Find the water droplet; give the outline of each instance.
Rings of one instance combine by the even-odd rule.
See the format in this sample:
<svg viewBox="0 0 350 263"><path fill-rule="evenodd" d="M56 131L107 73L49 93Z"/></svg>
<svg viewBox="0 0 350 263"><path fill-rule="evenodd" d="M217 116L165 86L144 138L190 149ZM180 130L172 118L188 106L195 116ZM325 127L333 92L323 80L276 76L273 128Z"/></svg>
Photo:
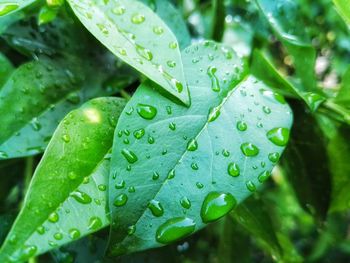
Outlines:
<svg viewBox="0 0 350 263"><path fill-rule="evenodd" d="M247 189L251 192L255 192L256 191L256 187L254 183L251 181L247 181L246 184Z"/></svg>
<svg viewBox="0 0 350 263"><path fill-rule="evenodd" d="M257 155L259 154L259 150L258 147L251 143L243 143L240 148L241 148L242 153L246 156L248 157L252 157Z"/></svg>
<svg viewBox="0 0 350 263"><path fill-rule="evenodd" d="M36 254L37 250L37 247L35 246L25 246L22 251L22 255L21 256L22 260L19 261L26 261L23 259L27 259L32 257Z"/></svg>
<svg viewBox="0 0 350 263"><path fill-rule="evenodd" d="M74 240L79 238L80 236L80 231L77 229L71 229L70 228L69 233L70 238Z"/></svg>
<svg viewBox="0 0 350 263"><path fill-rule="evenodd" d="M0 16L3 16L17 9L18 9L19 5L15 3L1 3L0 6Z"/></svg>
<svg viewBox="0 0 350 263"><path fill-rule="evenodd" d="M235 198L229 193L210 192L205 198L202 205L201 210L201 216L203 223L207 223L215 221L224 216L229 212L236 206L237 202Z"/></svg>
<svg viewBox="0 0 350 263"><path fill-rule="evenodd" d="M59 240L61 240L63 238L63 234L59 232L58 232L54 234L54 239Z"/></svg>
<svg viewBox="0 0 350 263"><path fill-rule="evenodd" d="M144 136L145 132L145 130L141 128L142 129L135 130L133 134L136 139L140 139Z"/></svg>
<svg viewBox="0 0 350 263"><path fill-rule="evenodd" d="M198 170L199 168L197 163L193 163L192 162L191 167L193 170Z"/></svg>
<svg viewBox="0 0 350 263"><path fill-rule="evenodd" d="M196 224L195 224L194 220L191 219L186 217L177 217L168 220L159 227L156 232L156 239L159 243L168 244L183 238L189 235L194 232Z"/></svg>
<svg viewBox="0 0 350 263"><path fill-rule="evenodd" d="M138 44L135 44L136 51L140 56L149 61L151 61L153 58L153 54L149 49L145 48L142 46Z"/></svg>
<svg viewBox="0 0 350 263"><path fill-rule="evenodd" d="M271 113L271 109L269 107L265 106L263 106L263 112L267 114L270 114Z"/></svg>
<svg viewBox="0 0 350 263"><path fill-rule="evenodd" d="M183 208L188 209L191 207L191 203L189 199L187 197L183 197L182 199L181 197L180 203Z"/></svg>
<svg viewBox="0 0 350 263"><path fill-rule="evenodd" d="M228 169L228 174L231 176L236 177L240 175L240 169L238 165L236 163L232 162L230 164L229 162Z"/></svg>
<svg viewBox="0 0 350 263"><path fill-rule="evenodd" d="M208 66L207 73L210 78L211 82L211 87L213 91L218 92L220 91L220 83L218 79L215 74L217 72L217 68L213 66L210 66L209 68Z"/></svg>
<svg viewBox="0 0 350 263"><path fill-rule="evenodd" d="M260 173L258 177L259 182L263 183L264 182L270 177L271 173L269 171L265 171L261 173Z"/></svg>
<svg viewBox="0 0 350 263"><path fill-rule="evenodd" d="M222 151L222 155L225 157L229 157L230 156L230 152L226 149L223 149Z"/></svg>
<svg viewBox="0 0 350 263"><path fill-rule="evenodd" d="M88 224L88 229L91 230L95 231L101 228L102 226L102 220L98 217L91 217Z"/></svg>
<svg viewBox="0 0 350 263"><path fill-rule="evenodd" d="M277 163L280 157L280 154L277 152L273 153L271 153L268 155L268 159L273 163Z"/></svg>
<svg viewBox="0 0 350 263"><path fill-rule="evenodd" d="M246 131L248 127L246 123L243 121L238 121L236 126L239 131Z"/></svg>
<svg viewBox="0 0 350 263"><path fill-rule="evenodd" d="M157 113L157 109L154 107L150 105L144 104L140 104L140 102L137 106L137 111L140 116L141 117L148 120L152 120L155 117Z"/></svg>
<svg viewBox="0 0 350 263"><path fill-rule="evenodd" d="M198 182L197 181L196 186L198 189L202 189L204 186L202 183Z"/></svg>
<svg viewBox="0 0 350 263"><path fill-rule="evenodd" d="M67 143L70 142L70 136L68 134L64 134L63 136L62 134L62 140Z"/></svg>
<svg viewBox="0 0 350 263"><path fill-rule="evenodd" d="M109 32L105 25L103 24L97 24L97 26L103 34L107 35L108 33L109 35Z"/></svg>
<svg viewBox="0 0 350 263"><path fill-rule="evenodd" d="M48 220L48 221L52 223L56 223L59 219L59 216L57 212L53 212L49 215Z"/></svg>
<svg viewBox="0 0 350 263"><path fill-rule="evenodd" d="M41 128L42 127L37 118L33 118L31 122L31 125L34 131L39 131Z"/></svg>
<svg viewBox="0 0 350 263"><path fill-rule="evenodd" d="M140 24L144 22L145 20L145 16L142 14L134 14L131 18L131 22L135 24Z"/></svg>
<svg viewBox="0 0 350 263"><path fill-rule="evenodd" d="M158 35L160 35L164 33L164 29L160 26L157 26L153 27L153 32Z"/></svg>
<svg viewBox="0 0 350 263"><path fill-rule="evenodd" d="M112 12L117 15L122 15L124 14L126 10L124 6L119 5L117 6L116 7L112 9Z"/></svg>
<svg viewBox="0 0 350 263"><path fill-rule="evenodd" d="M127 230L127 234L129 235L133 235L136 231L136 226L134 225L132 225L128 227Z"/></svg>
<svg viewBox="0 0 350 263"><path fill-rule="evenodd" d="M171 106L166 106L166 110L168 115L171 115L172 114L172 110Z"/></svg>
<svg viewBox="0 0 350 263"><path fill-rule="evenodd" d="M98 184L98 189L101 191L106 191L107 187L105 184L100 184L99 186Z"/></svg>
<svg viewBox="0 0 350 263"><path fill-rule="evenodd" d="M121 189L125 187L125 182L126 181L122 180L121 181L116 183L115 186L116 189Z"/></svg>
<svg viewBox="0 0 350 263"><path fill-rule="evenodd" d="M43 226L39 226L36 231L41 235L43 235L45 232L45 228Z"/></svg>
<svg viewBox="0 0 350 263"><path fill-rule="evenodd" d="M170 61L167 61L167 65L171 68L174 68L176 66L176 62L172 60L168 60Z"/></svg>
<svg viewBox="0 0 350 263"><path fill-rule="evenodd" d="M169 125L169 129L174 130L172 131L176 130L176 124L173 122L172 121Z"/></svg>
<svg viewBox="0 0 350 263"><path fill-rule="evenodd" d="M124 157L128 162L128 163L132 164L136 162L138 159L135 153L130 150L126 149L123 149L121 152Z"/></svg>
<svg viewBox="0 0 350 263"><path fill-rule="evenodd" d="M220 106L216 106L218 107L211 108L209 111L208 118L208 122L212 122L216 120L219 117L220 113Z"/></svg>
<svg viewBox="0 0 350 263"><path fill-rule="evenodd" d="M78 190L76 191L71 193L70 196L76 200L78 202L82 204L90 204L92 202L92 198L87 194Z"/></svg>
<svg viewBox="0 0 350 263"><path fill-rule="evenodd" d="M196 151L198 148L198 144L196 140L197 139L192 139L188 142L187 146L187 150L190 151Z"/></svg>
<svg viewBox="0 0 350 263"><path fill-rule="evenodd" d="M115 205L113 206L119 207L124 206L127 202L128 198L126 194L122 194L118 195L115 199L113 204Z"/></svg>
<svg viewBox="0 0 350 263"><path fill-rule="evenodd" d="M289 129L285 128L274 128L267 132L266 136L271 142L278 146L286 146L288 142L289 138Z"/></svg>
<svg viewBox="0 0 350 263"><path fill-rule="evenodd" d="M163 215L164 214L164 210L160 202L155 200L151 200L148 205L148 207L154 216L159 217Z"/></svg>
<svg viewBox="0 0 350 263"><path fill-rule="evenodd" d="M171 169L168 174L167 179L173 179L175 176L175 169Z"/></svg>
<svg viewBox="0 0 350 263"><path fill-rule="evenodd" d="M148 143L150 144L154 144L155 140L154 137L150 136L148 138Z"/></svg>
<svg viewBox="0 0 350 263"><path fill-rule="evenodd" d="M178 46L177 42L174 41L169 43L169 47L172 49L176 49Z"/></svg>

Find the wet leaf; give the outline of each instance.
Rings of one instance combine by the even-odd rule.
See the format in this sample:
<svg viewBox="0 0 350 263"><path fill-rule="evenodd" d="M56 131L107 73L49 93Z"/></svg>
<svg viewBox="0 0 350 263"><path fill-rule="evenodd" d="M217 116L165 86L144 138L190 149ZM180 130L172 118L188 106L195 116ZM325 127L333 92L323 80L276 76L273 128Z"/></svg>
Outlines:
<svg viewBox="0 0 350 263"><path fill-rule="evenodd" d="M24 261L33 256L74 240L100 229L109 223L105 208L109 160L108 154L112 145L113 133L118 117L125 104L124 99L112 98L98 98L88 102L78 109L69 113L59 125L41 161L36 169L25 199L23 207L0 251L0 262L19 262Z"/></svg>
<svg viewBox="0 0 350 263"><path fill-rule="evenodd" d="M283 44L293 58L297 74L301 81L306 92L307 91L313 91L316 86L316 82L314 70L316 56L316 52L310 41L301 21L298 5L296 1L284 0L255 0L262 14L265 16L277 37Z"/></svg>
<svg viewBox="0 0 350 263"><path fill-rule="evenodd" d="M9 1L2 1L2 3L0 3L0 17L4 16L9 15L18 11L36 2L36 0L13 0Z"/></svg>
<svg viewBox="0 0 350 263"><path fill-rule="evenodd" d="M192 103L190 108L185 108L164 98L154 91L152 83L146 82L139 87L122 114L116 130L112 156L109 199L113 222L111 249L113 254L121 254L159 246L173 242L191 234L223 216L259 187L262 182L268 179L271 169L278 160L287 142L292 116L289 108L282 96L273 92L254 78L246 74L243 63L230 48L211 42L205 42L189 47L183 51L185 70L191 93Z"/></svg>
<svg viewBox="0 0 350 263"><path fill-rule="evenodd" d="M179 45L175 36L165 23L150 8L138 1L134 0L121 0L117 2L111 1L101 2L97 3L89 0L80 1L74 0L68 0L71 6L77 16L87 29L103 44L114 54L158 84L170 94L174 96L187 105L191 104L185 80Z"/></svg>

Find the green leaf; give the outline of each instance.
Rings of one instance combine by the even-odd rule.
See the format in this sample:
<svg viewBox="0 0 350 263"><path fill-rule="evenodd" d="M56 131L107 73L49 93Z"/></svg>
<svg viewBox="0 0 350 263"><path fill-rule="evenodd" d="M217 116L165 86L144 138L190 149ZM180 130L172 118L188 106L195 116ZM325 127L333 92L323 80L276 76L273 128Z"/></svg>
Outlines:
<svg viewBox="0 0 350 263"><path fill-rule="evenodd" d="M345 73L342 78L342 82L339 93L338 94L335 100L338 103L346 107L350 108L350 68L349 66L347 70Z"/></svg>
<svg viewBox="0 0 350 263"><path fill-rule="evenodd" d="M51 7L47 5L43 5L45 6L41 7L38 18L38 24L40 25L48 23L53 21L57 16L59 9L55 8L51 8Z"/></svg>
<svg viewBox="0 0 350 263"><path fill-rule="evenodd" d="M350 25L350 5L348 0L333 0L333 2L341 16L342 16L345 22Z"/></svg>
<svg viewBox="0 0 350 263"><path fill-rule="evenodd" d="M255 0L261 12L266 18L278 38L283 44L293 58L297 74L301 81L306 92L307 91L313 91L316 86L316 81L314 71L316 55L316 52L311 43L304 29L300 15L298 6L295 1L287 0Z"/></svg>
<svg viewBox="0 0 350 263"><path fill-rule="evenodd" d="M250 233L250 235L262 242L262 245L269 253L275 260L280 261L282 258L283 252L276 235L276 231L271 218L267 209L264 202L260 199L254 197L250 197L237 207L234 212L231 213L231 216Z"/></svg>
<svg viewBox="0 0 350 263"><path fill-rule="evenodd" d="M287 176L291 183L299 201L302 207L320 221L324 219L328 211L330 200L331 188L330 169L328 165L328 161L326 149L326 142L321 130L313 115L307 112L301 104L296 102L293 106L293 110L295 118L295 123L292 129L290 143L285 152L282 164Z"/></svg>
<svg viewBox="0 0 350 263"><path fill-rule="evenodd" d="M175 8L169 1L159 0L142 0L140 1L148 5L167 25L175 35L179 44L181 50L185 48L190 45L191 41L191 37L185 22L180 11Z"/></svg>
<svg viewBox="0 0 350 263"><path fill-rule="evenodd" d="M292 116L289 108L281 95L272 92L264 85L246 74L243 63L230 48L207 41L187 48L183 52L183 60L192 100L191 107L186 108L168 100L154 91L154 86L149 82L142 84L138 89L122 114L116 130L112 155L109 200L113 223L111 241L111 249L114 254L137 251L159 246L182 238L204 227L209 221L213 221L225 215L267 179L273 166L282 152L288 140L288 132L291 124ZM215 199L218 206L215 210Z"/></svg>
<svg viewBox="0 0 350 263"><path fill-rule="evenodd" d="M11 14L20 10L36 2L36 0L12 0L10 1L6 1L2 3L0 3L0 17Z"/></svg>
<svg viewBox="0 0 350 263"><path fill-rule="evenodd" d="M71 6L77 16L87 29L103 44L112 52L121 59L132 66L155 82L186 105L190 105L190 98L185 80L179 45L175 36L165 23L147 6L135 0L121 0L116 3L114 1L100 2L97 4L92 1L88 0L79 1L75 0L68 0Z"/></svg>
<svg viewBox="0 0 350 263"><path fill-rule="evenodd" d="M317 92L306 92L296 83L291 82L277 70L272 63L262 51L254 50L251 66L252 73L258 78L267 84L268 86L277 88L280 91L285 91L303 100L308 106L311 111L315 112L318 108L326 99L324 96Z"/></svg>
<svg viewBox="0 0 350 263"><path fill-rule="evenodd" d="M84 67L75 61L64 60L64 61L57 59L53 61L43 58L38 61L28 63L21 66L15 71L0 91L0 109L4 114L0 115L0 120L7 129L3 130L0 135L0 159L12 158L31 155L42 152L45 148L59 122L69 111L78 107L85 101L98 95L107 95L116 91L107 86L105 90L101 88L103 82L109 78L105 75L109 70L103 66L100 70L94 70L94 67L87 64ZM114 85L122 87L130 82L131 77L126 79L121 76Z"/></svg>
<svg viewBox="0 0 350 263"><path fill-rule="evenodd" d="M0 53L0 90L1 88L11 74L13 72L14 68L12 64L7 58L7 57Z"/></svg>
<svg viewBox="0 0 350 263"><path fill-rule="evenodd" d="M106 215L106 193L109 167L109 152L112 146L113 132L119 115L125 104L124 99L112 98L98 98L88 102L78 109L69 113L59 125L44 155L35 172L27 193L23 207L0 251L0 262L21 262L33 256L44 252L55 247L69 242L87 234L94 232L107 225L109 221Z"/></svg>

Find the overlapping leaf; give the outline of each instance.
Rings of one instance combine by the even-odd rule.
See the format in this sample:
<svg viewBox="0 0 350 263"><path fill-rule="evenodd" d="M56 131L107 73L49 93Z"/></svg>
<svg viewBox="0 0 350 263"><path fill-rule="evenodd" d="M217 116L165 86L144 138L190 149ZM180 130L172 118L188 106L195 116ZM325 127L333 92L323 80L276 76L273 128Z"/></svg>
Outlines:
<svg viewBox="0 0 350 263"><path fill-rule="evenodd" d="M125 103L123 99L111 98L97 98L86 103L80 108L71 112L66 116L57 129L41 161L36 170L25 199L24 205L0 251L0 262L22 262L35 255L56 247L98 230L110 223L106 214L106 193L108 180L109 162L108 154L112 144L114 128Z"/></svg>
<svg viewBox="0 0 350 263"><path fill-rule="evenodd" d="M4 84L11 73L13 72L14 68L11 62L1 53L0 54L0 90L3 84Z"/></svg>
<svg viewBox="0 0 350 263"><path fill-rule="evenodd" d="M117 126L113 148L110 181L110 206L113 221L111 251L115 254L137 251L159 246L178 240L202 228L207 224L223 216L267 179L273 166L277 161L287 143L292 116L289 108L281 95L275 93L251 76L247 76L241 61L230 48L211 42L205 42L185 49L183 55L185 70L191 93L192 107L186 108L168 100L155 92L152 83L148 82L140 86L126 107Z"/></svg>
<svg viewBox="0 0 350 263"><path fill-rule="evenodd" d="M148 7L140 2L135 0L121 0L117 2L111 1L97 1L85 0L81 1L73 0L68 0L71 6L77 16L87 29L103 44L112 52L117 56L138 70L188 106L190 101L186 83L185 81L178 41L175 36L165 23Z"/></svg>
<svg viewBox="0 0 350 263"><path fill-rule="evenodd" d="M2 3L0 3L0 17L3 16L11 14L20 10L36 2L36 0L13 0L9 1L2 1Z"/></svg>

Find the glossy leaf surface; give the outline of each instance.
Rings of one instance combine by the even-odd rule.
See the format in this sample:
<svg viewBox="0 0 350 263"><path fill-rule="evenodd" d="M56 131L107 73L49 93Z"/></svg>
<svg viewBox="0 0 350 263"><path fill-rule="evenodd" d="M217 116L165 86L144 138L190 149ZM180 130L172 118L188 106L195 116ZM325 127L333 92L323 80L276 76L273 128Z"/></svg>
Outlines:
<svg viewBox="0 0 350 263"><path fill-rule="evenodd" d="M86 0L82 1L72 0L68 0L71 6L77 16L87 29L103 44L112 52L121 59L132 66L155 82L186 105L190 105L190 100L185 80L179 45L175 36L165 23L148 7L140 2L135 0L121 0L117 2L111 1L96 1Z"/></svg>
<svg viewBox="0 0 350 263"><path fill-rule="evenodd" d="M273 92L254 78L247 75L241 61L230 48L211 42L206 42L189 47L183 51L185 70L191 93L192 103L190 108L179 106L154 92L151 82L146 82L140 86L122 114L116 130L112 156L110 183L110 207L113 219L111 248L113 253L118 254L160 246L182 238L204 227L206 223L214 221L225 215L267 179L273 166L277 161L287 143L292 117L290 110L282 96Z"/></svg>
<svg viewBox="0 0 350 263"><path fill-rule="evenodd" d="M106 195L109 161L108 154L112 145L113 133L119 115L125 104L124 99L112 98L98 98L88 102L78 109L69 113L59 125L42 159L35 172L27 193L23 207L0 251L0 262L19 262L24 261L31 257L90 233L95 232L109 223L106 213Z"/></svg>

